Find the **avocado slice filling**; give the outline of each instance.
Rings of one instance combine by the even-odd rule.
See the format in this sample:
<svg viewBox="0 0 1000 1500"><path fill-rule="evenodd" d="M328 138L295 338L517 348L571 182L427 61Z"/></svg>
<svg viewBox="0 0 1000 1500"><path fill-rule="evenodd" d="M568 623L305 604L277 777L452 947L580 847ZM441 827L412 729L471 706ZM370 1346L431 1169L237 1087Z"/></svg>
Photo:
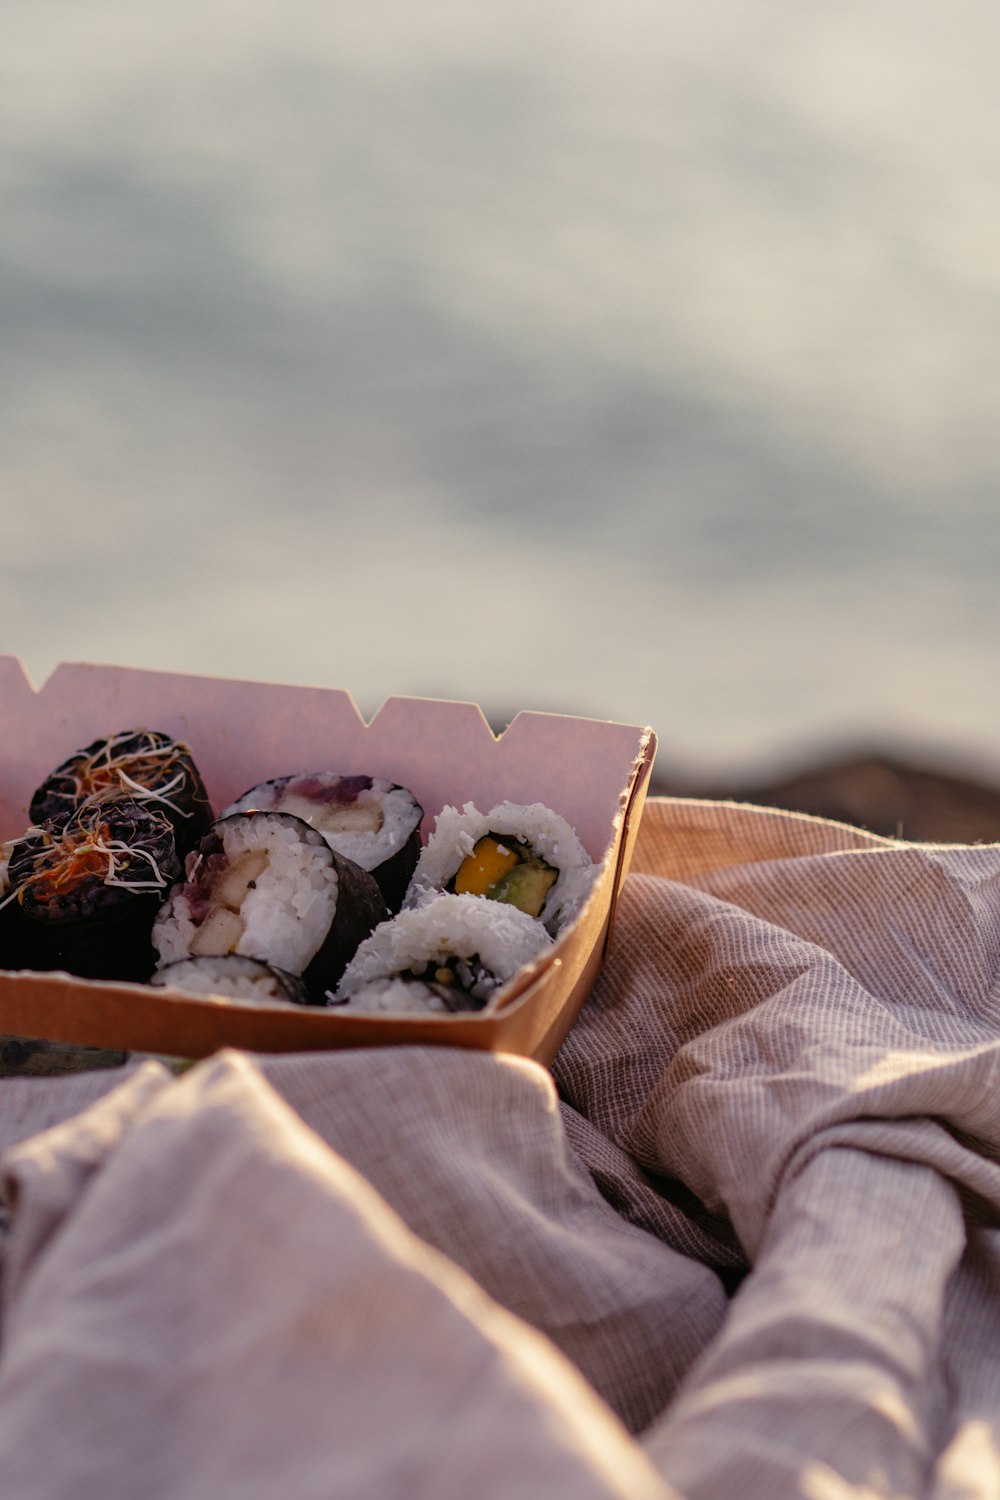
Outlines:
<svg viewBox="0 0 1000 1500"><path fill-rule="evenodd" d="M540 915L549 891L558 877L558 871L549 865L521 839L491 832L479 839L456 873L450 888L457 894L474 894L514 906L536 919Z"/></svg>

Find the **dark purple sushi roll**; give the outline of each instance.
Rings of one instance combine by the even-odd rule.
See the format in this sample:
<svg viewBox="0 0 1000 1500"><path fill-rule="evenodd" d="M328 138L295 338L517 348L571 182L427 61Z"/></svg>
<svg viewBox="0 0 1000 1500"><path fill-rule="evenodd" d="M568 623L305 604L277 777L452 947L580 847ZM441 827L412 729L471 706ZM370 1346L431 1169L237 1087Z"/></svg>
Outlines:
<svg viewBox="0 0 1000 1500"><path fill-rule="evenodd" d="M151 940L152 924L166 892L182 871L171 824L160 813L133 801L85 804L67 818L31 827L13 845L8 867L9 888L4 909L11 913L9 965L43 970L64 969L81 977L146 982L154 967L155 955Z"/></svg>
<svg viewBox="0 0 1000 1500"><path fill-rule="evenodd" d="M258 811L228 815L218 820L187 860L185 877L169 894L154 923L153 938L161 967L184 958L236 954L270 963L302 978L310 1003L324 1004L326 992L334 987L362 939L390 915L374 877L330 847L323 835L302 819L290 814Z"/></svg>
<svg viewBox="0 0 1000 1500"><path fill-rule="evenodd" d="M9 865L17 841L9 840L0 845L0 969L9 970L23 968L28 966L25 954L25 941L24 924L16 905L16 899L10 888Z"/></svg>
<svg viewBox="0 0 1000 1500"><path fill-rule="evenodd" d="M260 810L290 813L303 819L323 835L332 848L372 874L391 912L398 912L421 850L420 827L424 810L410 790L392 781L365 775L344 775L331 772L313 772L282 776L259 784L241 795L222 814Z"/></svg>
<svg viewBox="0 0 1000 1500"><path fill-rule="evenodd" d="M63 820L85 802L103 803L124 798L144 804L164 815L172 825L181 858L197 844L215 817L204 784L187 744L162 732L142 728L124 731L94 741L68 758L35 790L28 813L33 824Z"/></svg>
<svg viewBox="0 0 1000 1500"><path fill-rule="evenodd" d="M301 978L265 961L235 954L183 958L158 968L150 981L153 986L177 989L190 994L230 998L249 1005L272 1006L303 1005L308 1003L307 991Z"/></svg>

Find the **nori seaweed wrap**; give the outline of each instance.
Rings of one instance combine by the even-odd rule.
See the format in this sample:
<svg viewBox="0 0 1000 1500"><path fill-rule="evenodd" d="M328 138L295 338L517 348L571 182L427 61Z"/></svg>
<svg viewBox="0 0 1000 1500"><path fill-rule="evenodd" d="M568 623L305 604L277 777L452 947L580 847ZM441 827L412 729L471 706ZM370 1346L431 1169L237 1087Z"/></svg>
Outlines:
<svg viewBox="0 0 1000 1500"><path fill-rule="evenodd" d="M235 999L245 1004L269 1007L308 1004L307 992L301 979L276 965L264 961L235 954L182 958L157 968L150 981L153 986L172 988L191 994Z"/></svg>
<svg viewBox="0 0 1000 1500"><path fill-rule="evenodd" d="M361 940L390 915L374 877L330 847L324 836L299 817L287 813L251 812L229 815L216 821L187 861L185 879L174 887L157 917L152 934L161 966L183 958L233 953L269 962L303 979L310 1003L323 1004Z"/></svg>
<svg viewBox="0 0 1000 1500"><path fill-rule="evenodd" d="M13 898L7 899L10 893L9 863L16 846L17 840L9 840L0 845L0 969L12 969L26 965L23 924Z"/></svg>
<svg viewBox="0 0 1000 1500"><path fill-rule="evenodd" d="M4 965L44 970L63 969L82 977L145 982L154 968L155 956L149 935L165 892L181 871L172 825L161 813L125 799L112 802L85 804L65 818L30 827L13 845L8 868L9 889L4 910L10 914Z"/></svg>
<svg viewBox="0 0 1000 1500"><path fill-rule="evenodd" d="M360 774L344 775L331 772L309 772L279 777L256 785L236 799L222 814L255 810L286 812L304 819L322 834L332 848L374 875L391 913L399 910L421 849L420 828L424 810L409 789L389 780Z"/></svg>
<svg viewBox="0 0 1000 1500"><path fill-rule="evenodd" d="M159 731L142 728L121 732L101 738L70 756L45 779L31 798L29 813L32 824L63 820L84 803L104 803L125 798L147 805L162 813L171 823L181 858L194 847L210 825L214 816L204 784L187 744Z"/></svg>

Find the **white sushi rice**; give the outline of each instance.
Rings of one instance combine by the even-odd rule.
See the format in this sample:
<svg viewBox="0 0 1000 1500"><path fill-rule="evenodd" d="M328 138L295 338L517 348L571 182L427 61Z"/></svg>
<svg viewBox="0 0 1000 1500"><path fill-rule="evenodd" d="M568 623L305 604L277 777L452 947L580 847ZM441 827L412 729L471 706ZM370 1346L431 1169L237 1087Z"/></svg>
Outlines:
<svg viewBox="0 0 1000 1500"><path fill-rule="evenodd" d="M404 909L420 906L446 887L480 838L491 832L524 838L532 850L559 872L538 917L550 934L561 932L580 912L592 887L597 870L569 822L542 803L524 805L506 801L482 813L469 801L460 810L448 804L436 817L434 830L420 855L404 901Z"/></svg>
<svg viewBox="0 0 1000 1500"><path fill-rule="evenodd" d="M223 959L202 958L180 960L168 969L156 971L150 981L153 986L176 989L189 994L235 999L253 1006L298 1010L302 1008L284 994L278 981L261 962L250 959L235 968Z"/></svg>
<svg viewBox="0 0 1000 1500"><path fill-rule="evenodd" d="M444 998L431 987L418 981L390 977L375 979L362 985L346 1004L338 1007L353 1014L382 1015L408 1015L445 1014L452 1013Z"/></svg>
<svg viewBox="0 0 1000 1500"><path fill-rule="evenodd" d="M280 817L264 815L228 819L218 825L227 862L232 866L248 851L265 851L268 861L240 902L239 915L243 928L237 940L221 944L216 951L264 959L296 975L302 973L321 946L335 916L339 882L336 869L327 846L302 841L291 824ZM153 924L152 937L161 965L205 951L197 936L206 923L195 921L184 884L175 887ZM197 883L198 865L192 862L189 877Z"/></svg>
<svg viewBox="0 0 1000 1500"><path fill-rule="evenodd" d="M448 967L457 961L477 959L495 982L490 987L492 994L510 980L520 969L552 946L552 939L539 921L512 907L468 895L438 894L420 907L406 910L379 926L361 945L346 969L336 992L337 1002L348 1001L352 1009L386 1011L405 986L388 987L386 981L431 963ZM421 1005L419 1009L448 1009L443 1003L436 1006ZM416 995L409 996L406 1005L411 1008Z"/></svg>
<svg viewBox="0 0 1000 1500"><path fill-rule="evenodd" d="M372 778L372 787L360 790L345 812L344 805L309 796L297 787L311 783L329 784L343 779L331 773L303 773L295 776L284 788L268 782L241 796L224 814L258 808L289 813L301 818L321 833L332 848L367 871L374 870L401 849L421 821L422 809L408 790L385 779ZM355 829L338 825L350 819L355 809L363 815L367 811L376 827Z"/></svg>

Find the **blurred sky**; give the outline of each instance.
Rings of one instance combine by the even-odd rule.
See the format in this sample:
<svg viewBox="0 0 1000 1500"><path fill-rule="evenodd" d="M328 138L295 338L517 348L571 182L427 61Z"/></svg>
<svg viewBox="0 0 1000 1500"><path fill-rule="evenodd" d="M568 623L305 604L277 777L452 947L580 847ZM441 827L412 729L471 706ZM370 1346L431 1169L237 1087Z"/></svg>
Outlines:
<svg viewBox="0 0 1000 1500"><path fill-rule="evenodd" d="M4 516L0 643L40 679L62 658L344 686L369 713L391 692L478 699L493 717L532 707L653 724L665 759L712 771L859 741L953 751L1000 769L1000 411L1000 10L993 1L657 2L308 4L300 0L180 0L155 10L127 0L7 0L0 51L0 472Z"/></svg>

